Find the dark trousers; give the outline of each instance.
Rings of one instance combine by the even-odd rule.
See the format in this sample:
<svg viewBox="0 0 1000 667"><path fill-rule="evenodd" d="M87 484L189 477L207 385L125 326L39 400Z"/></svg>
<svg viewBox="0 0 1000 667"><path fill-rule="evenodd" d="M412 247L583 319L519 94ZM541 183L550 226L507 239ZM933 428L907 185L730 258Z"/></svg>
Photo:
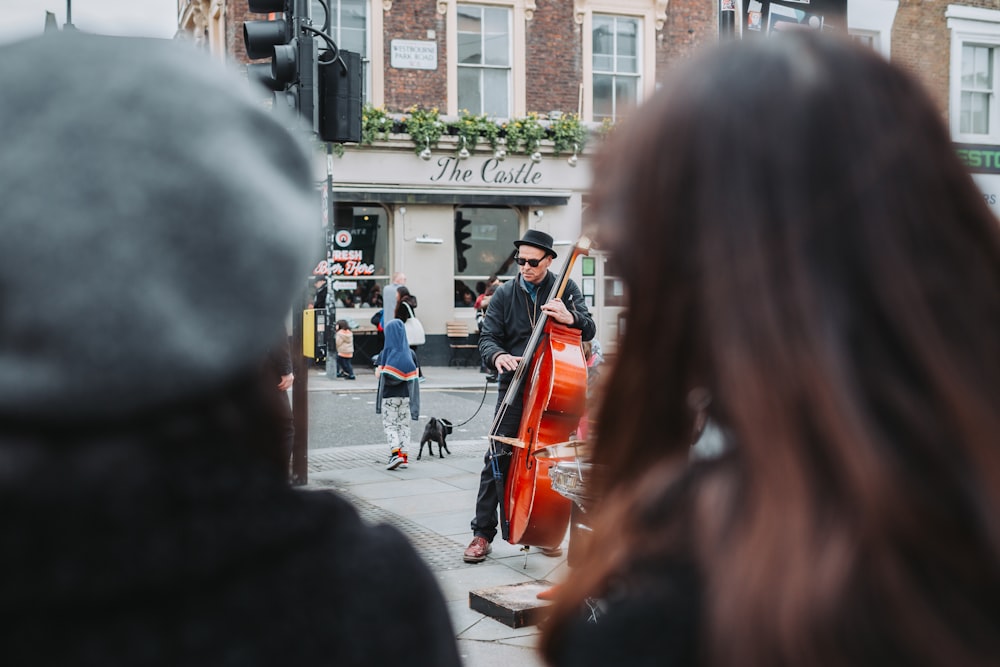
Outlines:
<svg viewBox="0 0 1000 667"><path fill-rule="evenodd" d="M422 371L422 367L420 365L417 354L417 346L409 346L412 352L414 361L417 367L419 377L423 377L424 375Z"/></svg>
<svg viewBox="0 0 1000 667"><path fill-rule="evenodd" d="M352 361L352 359L347 357L342 357L338 355L336 361L338 373L343 373L350 377L354 376Z"/></svg>
<svg viewBox="0 0 1000 667"><path fill-rule="evenodd" d="M491 463L492 455L496 454L502 478L506 479L506 473L510 463L511 445L495 443L487 451L484 457L484 466L481 473L474 518L471 523L471 528L474 535L483 537L490 542L495 538L499 521L500 501L502 491L498 490ZM518 435L522 411L522 399L519 395L507 410L497 430L498 435L512 437ZM504 385L498 393L497 411L499 411L506 389ZM501 482L500 489L504 488Z"/></svg>

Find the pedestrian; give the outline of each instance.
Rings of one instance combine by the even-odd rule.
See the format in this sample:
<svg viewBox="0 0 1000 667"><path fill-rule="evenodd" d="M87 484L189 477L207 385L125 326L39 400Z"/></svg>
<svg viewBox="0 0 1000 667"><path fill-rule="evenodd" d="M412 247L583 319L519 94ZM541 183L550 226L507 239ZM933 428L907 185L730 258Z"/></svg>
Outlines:
<svg viewBox="0 0 1000 667"><path fill-rule="evenodd" d="M397 289L406 283L406 275L402 272L397 272L392 275L392 280L384 289L382 295L383 305L382 326L384 330L385 323L393 319L395 316L397 300Z"/></svg>
<svg viewBox="0 0 1000 667"><path fill-rule="evenodd" d="M386 469L408 468L408 455L407 450L411 437L410 421L418 421L420 408L418 375L415 357L408 346L403 322L395 318L387 323L385 329L385 345L379 356L378 381L376 400L376 413L382 415L383 426L390 450L390 455Z"/></svg>
<svg viewBox="0 0 1000 667"><path fill-rule="evenodd" d="M481 335L487 309L493 294L501 282L491 282L487 285L483 294L477 299L475 307L476 311L475 319L477 328ZM497 379L495 372L491 372L487 366L485 361L480 355L480 372L488 375L487 382L495 382Z"/></svg>
<svg viewBox="0 0 1000 667"><path fill-rule="evenodd" d="M539 317L542 312L555 321L580 330L583 340L590 340L595 335L596 325L574 280L568 280L563 297L544 302L559 277L548 268L556 257L551 236L538 230L528 230L520 240L514 242L520 272L517 277L499 286L491 297L480 336L479 351L489 369L499 374L498 398L495 410L499 413L506 393ZM490 552L499 521L500 500L493 474L492 457L496 455L501 474L505 475L510 461L510 445L492 443L484 457L474 517L471 523L473 538L463 555L464 562L473 563L482 562ZM523 400L519 396L509 405L495 434L508 437L517 436L520 424ZM561 555L561 548L542 548L542 553L551 556ZM523 396L523 384L519 390Z"/></svg>
<svg viewBox="0 0 1000 667"><path fill-rule="evenodd" d="M307 491L289 486L281 443L282 424L273 379L262 383L260 366L315 259L318 223L311 157L301 142L249 93L245 78L180 41L99 36L66 31L0 46L0 192L3 238L0 248L0 495L3 511L0 581L2 657L4 665L351 665L460 665L447 606L431 572L398 529L364 523L352 503L330 491ZM71 257L58 290L51 289L52 261ZM238 290L218 290L235 275L246 276Z"/></svg>
<svg viewBox="0 0 1000 667"><path fill-rule="evenodd" d="M614 259L629 298L627 325L603 380L594 447L596 514L590 546L565 582L543 633L542 648L549 665L946 666L1000 664L1000 409L1000 227L959 158L938 106L910 74L871 49L816 31L791 31L768 38L725 43L682 66L597 156L589 213L597 226L596 243ZM726 436L726 446L716 457L691 459L691 443L704 411Z"/></svg>
<svg viewBox="0 0 1000 667"><path fill-rule="evenodd" d="M397 303L395 317L404 323L408 342L418 367L419 378L423 381L424 376L419 362L418 347L426 342L425 335L422 324L416 316L414 311L417 306L417 298L410 293L407 287L400 285L397 290Z"/></svg>
<svg viewBox="0 0 1000 667"><path fill-rule="evenodd" d="M284 469L288 472L291 458L295 432L293 414L288 393L294 383L294 375L290 353L288 336L286 331L281 331L267 350L262 369L263 381L268 385L276 389L276 407L281 427L280 450Z"/></svg>
<svg viewBox="0 0 1000 667"><path fill-rule="evenodd" d="M327 304L328 285L327 278L323 276L320 276L315 278L313 282L314 292L312 303L312 309L326 310Z"/></svg>
<svg viewBox="0 0 1000 667"><path fill-rule="evenodd" d="M354 354L353 334L346 320L342 319L336 322L335 344L336 348L337 356L336 362L337 366L337 377L352 380L356 379L353 369L352 361Z"/></svg>

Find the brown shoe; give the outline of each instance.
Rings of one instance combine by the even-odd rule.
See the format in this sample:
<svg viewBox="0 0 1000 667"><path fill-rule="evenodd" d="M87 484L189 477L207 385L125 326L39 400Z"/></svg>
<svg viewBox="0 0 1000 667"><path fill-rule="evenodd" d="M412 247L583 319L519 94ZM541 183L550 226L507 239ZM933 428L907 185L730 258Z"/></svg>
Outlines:
<svg viewBox="0 0 1000 667"><path fill-rule="evenodd" d="M478 563L484 561L488 555L492 550L491 544L483 537L479 536L475 536L465 551L463 557L464 562L469 563Z"/></svg>
<svg viewBox="0 0 1000 667"><path fill-rule="evenodd" d="M540 548L541 553L545 556L554 558L562 556L563 552L562 548L558 546L549 548L541 547Z"/></svg>

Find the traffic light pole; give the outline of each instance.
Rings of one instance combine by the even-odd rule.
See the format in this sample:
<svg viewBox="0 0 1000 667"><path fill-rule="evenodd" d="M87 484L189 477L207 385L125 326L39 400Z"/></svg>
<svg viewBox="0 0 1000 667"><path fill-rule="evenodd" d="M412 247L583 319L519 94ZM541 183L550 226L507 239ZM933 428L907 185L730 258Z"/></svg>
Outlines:
<svg viewBox="0 0 1000 667"><path fill-rule="evenodd" d="M719 9L719 41L732 39L736 37L736 0L720 0Z"/></svg>
<svg viewBox="0 0 1000 667"><path fill-rule="evenodd" d="M312 26L310 0L294 0L293 18L298 49L298 111L306 121L307 127L312 131L316 126L316 69L317 65L316 46L312 31Z"/></svg>
<svg viewBox="0 0 1000 667"><path fill-rule="evenodd" d="M291 350L292 348L293 371L295 380L292 386L292 414L294 431L291 461L291 483L296 486L308 484L308 382L309 366L303 353L303 320L302 313L306 306L304 292L300 291L293 306Z"/></svg>

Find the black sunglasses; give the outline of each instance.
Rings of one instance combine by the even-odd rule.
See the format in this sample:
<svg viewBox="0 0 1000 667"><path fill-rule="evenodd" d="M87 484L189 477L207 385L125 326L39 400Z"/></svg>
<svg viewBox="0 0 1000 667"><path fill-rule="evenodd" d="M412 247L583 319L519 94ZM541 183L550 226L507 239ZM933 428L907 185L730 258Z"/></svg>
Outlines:
<svg viewBox="0 0 1000 667"><path fill-rule="evenodd" d="M522 258L518 256L514 258L516 263L520 266L527 264L533 268L537 268L541 262L548 258L547 256L539 259L528 259Z"/></svg>

